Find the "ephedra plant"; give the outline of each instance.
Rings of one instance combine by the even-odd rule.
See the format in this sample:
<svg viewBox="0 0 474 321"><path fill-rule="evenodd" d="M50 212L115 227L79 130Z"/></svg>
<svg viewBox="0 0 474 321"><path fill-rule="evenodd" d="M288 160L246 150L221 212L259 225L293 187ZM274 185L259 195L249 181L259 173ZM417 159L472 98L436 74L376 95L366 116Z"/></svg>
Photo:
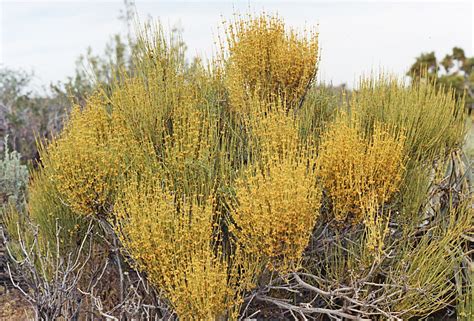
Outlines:
<svg viewBox="0 0 474 321"><path fill-rule="evenodd" d="M121 284L125 283L124 271L134 271L140 281L145 279L171 314L159 309L145 317L176 317L183 320L219 320L252 317L276 319L329 317L335 319L406 319L426 316L458 303L458 317L469 319L472 285L468 270L473 266L467 251L472 235L472 208L465 170L459 156L464 130L462 103L428 83L405 84L400 80L386 76L363 79L351 96L337 97L314 82L319 59L318 36L314 30L301 32L288 28L279 16L240 16L223 24L225 31L220 39L220 53L206 65L199 58L187 64L180 39L166 37L160 26L147 25L139 31L134 58L135 73L119 72L112 84L90 96L84 108L75 107L63 132L40 151L43 165L32 177L27 218L36 224L44 249L51 245L51 224L60 224L66 230L55 252L65 256L81 238L81 230L96 231L95 248L105 251L114 243L114 262ZM114 307L123 307L126 299L123 286ZM105 310L100 304L102 317L114 315L119 308ZM138 301L147 307L159 301ZM79 291L89 298L94 293Z"/></svg>

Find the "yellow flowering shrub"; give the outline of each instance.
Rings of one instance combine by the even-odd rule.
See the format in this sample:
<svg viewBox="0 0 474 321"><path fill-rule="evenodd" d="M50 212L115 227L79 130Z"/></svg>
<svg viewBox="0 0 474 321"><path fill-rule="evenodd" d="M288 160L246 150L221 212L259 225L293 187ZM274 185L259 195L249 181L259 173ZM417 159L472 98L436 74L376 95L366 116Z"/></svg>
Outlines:
<svg viewBox="0 0 474 321"><path fill-rule="evenodd" d="M60 221L65 250L74 244L89 215L111 224L122 246L122 252L132 267L144 273L152 286L162 293L180 320L213 320L236 319L245 294L259 283L265 292L263 297L254 292L248 301L285 302L278 305L283 310L287 303L304 318L307 311L327 311L332 318L353 313L377 318L379 298L367 298L394 289L401 293L395 303L386 301L387 311L410 310L434 281L436 291L451 297L452 264L445 249L460 248L460 237L473 213L462 213L467 217L460 230L449 237L448 233L456 224L437 232L445 246L438 246L433 237L418 229L421 222L428 221L422 212L431 205L427 200L428 184L437 181L430 165L439 161L438 173L444 171L442 153L451 153L461 140L462 118L453 99L437 92L430 86L405 87L397 82L365 80L349 100L313 86L318 60L318 35L313 31L300 33L286 27L281 17L264 15L239 19L226 25L226 44L221 43L222 60L212 61L206 66L196 59L191 65L186 63L182 44L165 38L161 31L146 27L137 40L132 74L117 74L117 78L88 99L85 108L75 107L63 132L41 151L43 165L31 184L28 208L30 216L45 232L45 238L55 239L53 225ZM302 267L315 276L307 274L305 280L319 286L321 299L307 304L319 310L306 309L298 296L312 290L304 284L266 287L265 277L276 272L289 283L297 281L283 276ZM427 266L426 257L441 262L434 275L427 272L417 284L419 267ZM320 213L326 214L337 224L316 226ZM433 222L442 227L445 211L433 214ZM416 313L428 313L432 306L426 300ZM392 262L414 256L411 264ZM347 235L339 235L344 224L358 226L343 230ZM398 286L407 280L407 296ZM392 279L397 286L386 286L381 282ZM244 317L254 314L246 305ZM337 315L322 307L337 308ZM359 302L371 303L359 310ZM355 309L344 309L353 303ZM397 233L392 233L392 221Z"/></svg>
<svg viewBox="0 0 474 321"><path fill-rule="evenodd" d="M299 140L296 120L291 115L287 115L281 104L257 103L252 110L263 110L255 115L247 122L253 134L255 153L260 156L255 162L247 167L235 181L235 193L236 203L231 212L234 225L232 230L235 234L244 251L253 255L259 255L267 263L268 267L284 273L297 268L303 252L307 245L319 212L321 192L316 183L315 166L314 161L316 157L311 145L304 144Z"/></svg>
<svg viewBox="0 0 474 321"><path fill-rule="evenodd" d="M250 254L259 256L267 262L267 266L282 273L297 267L303 251L307 245L319 212L320 200L320 191L316 184L314 159L315 153L312 144L300 140L298 127L291 109L295 109L302 100L315 77L318 59L318 36L316 32L306 30L302 33L286 28L282 19L277 16L262 15L255 17L240 18L228 24L224 23L226 31L226 45L220 44L224 57L226 53L224 82L228 91L230 108L243 118L243 128L248 129L247 163L235 182L235 199L231 214L234 232L243 250Z"/></svg>
<svg viewBox="0 0 474 321"><path fill-rule="evenodd" d="M64 200L74 211L86 215L99 213L103 212L106 206L110 205L110 198L115 188L116 178L123 170L123 165L120 152L111 146L111 141L114 136L114 130L111 124L111 119L99 97L91 97L87 106L82 110L77 106L73 108L69 122L59 138L52 142L49 146L43 162L46 168L52 173L51 177L60 192L64 196Z"/></svg>
<svg viewBox="0 0 474 321"><path fill-rule="evenodd" d="M236 197L238 204L232 211L232 217L235 222L234 233L245 251L252 254L261 256L268 261L268 266L283 273L297 267L303 251L308 244L312 229L317 219L320 203L320 191L315 185L314 176L309 173L305 164L288 160L278 163L272 163L263 168L249 168L236 182Z"/></svg>
<svg viewBox="0 0 474 321"><path fill-rule="evenodd" d="M215 320L225 316L241 304L240 290L247 285L242 276L238 275L235 265L227 260L218 244L220 234L215 228L216 214L213 209L214 205L212 199L200 205L196 198L178 199L171 191L163 190L160 182L153 179L132 180L118 199L116 203L117 222L116 229L123 245L131 255L137 268L146 272L150 281L164 291L180 318L186 320Z"/></svg>
<svg viewBox="0 0 474 321"><path fill-rule="evenodd" d="M452 92L437 89L437 85L431 80L424 82L417 82L407 85L404 80L396 77L380 74L380 75L362 78L358 87L351 95L348 105L357 110L363 127L367 133L372 131L375 123L383 123L392 127L394 133L402 133L406 137L404 152L408 158L404 177L401 186L399 200L402 206L399 213L405 217L399 222L404 226L408 223L421 224L424 218L418 215L418 209L424 205L432 178L433 164L441 164L451 151L461 148L466 128L465 114L462 100L456 100Z"/></svg>
<svg viewBox="0 0 474 321"><path fill-rule="evenodd" d="M285 159L291 157L296 158L298 155L292 153L298 153L299 141L298 129L293 118L287 115L285 111L282 108L274 110L270 110L260 113L256 113L251 121L250 127L252 131L253 137L258 145L260 150L261 156L266 162L271 161L275 162L281 159Z"/></svg>
<svg viewBox="0 0 474 321"><path fill-rule="evenodd" d="M256 17L239 18L226 26L227 52L225 82L229 95L230 109L241 115L245 127L249 132L249 162L235 181L235 203L231 211L233 230L243 250L250 254L259 256L266 261L268 267L283 273L297 267L302 254L307 245L319 212L320 202L320 191L316 184L314 159L315 153L312 144L300 140L298 127L291 109L295 109L302 100L315 77L318 59L318 35L312 31L300 34L294 30L286 28L282 18L263 14Z"/></svg>
<svg viewBox="0 0 474 321"><path fill-rule="evenodd" d="M255 95L262 100L274 100L278 98L282 100L283 104L289 108L296 106L300 101L308 89L316 74L318 58L318 34L314 31L306 31L301 34L294 30L286 28L283 20L279 17L263 14L256 17L249 16L245 19L241 17L235 21L224 25L226 32L226 45L221 44L222 51L226 46L228 57L226 61L227 71L226 82L232 107L239 111L248 112L247 99Z"/></svg>
<svg viewBox="0 0 474 321"><path fill-rule="evenodd" d="M339 223L345 222L349 219L355 223L362 222L366 211L371 211L370 207L375 202L380 205L388 201L399 189L404 170L404 136L395 137L385 125L377 124L372 135L365 138L359 122L355 117L347 116L338 118L323 136L318 159L319 172L318 173L332 203L335 220Z"/></svg>

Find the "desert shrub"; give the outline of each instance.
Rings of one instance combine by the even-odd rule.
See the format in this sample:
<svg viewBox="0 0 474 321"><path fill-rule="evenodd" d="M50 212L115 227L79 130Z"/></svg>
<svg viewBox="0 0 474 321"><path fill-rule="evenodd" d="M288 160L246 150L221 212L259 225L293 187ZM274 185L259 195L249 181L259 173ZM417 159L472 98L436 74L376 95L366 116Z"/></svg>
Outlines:
<svg viewBox="0 0 474 321"><path fill-rule="evenodd" d="M253 101L253 114L247 117L246 123L251 133L252 142L249 147L254 155L253 162L244 167L235 181L235 197L230 215L233 221L232 230L243 251L253 255L260 255L270 268L284 273L290 269L297 268L302 254L307 244L317 218L320 204L321 191L315 180L315 151L311 143L300 140L296 119L287 113L282 103L271 104L263 102Z"/></svg>
<svg viewBox="0 0 474 321"><path fill-rule="evenodd" d="M314 178L303 163L296 163L290 160L266 165L264 168L249 168L236 182L236 197L238 204L232 212L232 216L236 226L233 231L238 241L242 246L244 251L261 256L268 261L269 267L284 273L293 268L297 268L302 254L308 243L312 229L318 216L320 190L315 185Z"/></svg>
<svg viewBox="0 0 474 321"><path fill-rule="evenodd" d="M297 288L314 291L307 301L294 299L295 305L302 305L309 301L321 298L332 308L328 315L337 316L345 304L352 305L354 310L372 311L382 317L407 319L429 315L454 303L456 297L471 287L466 266L469 244L461 235L470 234L473 216L469 187L465 180L466 169L459 156L463 133L462 104L457 103L451 96L436 90L433 84L404 85L400 82L382 77L377 80L363 80L360 88L354 90L350 99L322 136L317 165L321 167L319 173L329 205L323 206L322 211L328 219L335 218L338 224L325 224L317 228L304 259L303 268L314 272L297 274L290 281L289 290ZM371 312L362 312L367 318L372 318ZM439 134L438 129L446 130L446 135ZM466 311L459 309L460 315L465 315ZM357 297L348 293L358 293Z"/></svg>
<svg viewBox="0 0 474 321"><path fill-rule="evenodd" d="M203 202L196 198L181 199L172 192L164 190L159 181L142 177L140 180L133 180L116 203L116 210L118 221L117 229L123 244L134 260L137 268L147 272L148 277L155 285L164 290L179 316L186 319L216 319L232 316L232 311L241 301L241 292L246 285L238 274L238 258L233 256L234 263L222 254L222 248L218 245L219 235L215 228L216 215L212 198Z"/></svg>
<svg viewBox="0 0 474 321"><path fill-rule="evenodd" d="M266 317L285 318L290 314L313 317L322 313L334 318L407 318L427 315L454 302L469 283L464 277L459 283L457 271L466 256L466 240L472 218L461 164L455 156L463 136L463 119L458 102L428 83L409 85L385 77L364 80L350 97L338 96L313 85L318 59L317 34L299 33L286 27L280 18L262 15L240 18L226 26L226 37L217 60L206 65L199 60L187 65L179 36L168 40L159 26L140 29L133 53L134 72L114 70L115 79L88 98L83 108L75 107L63 132L41 151L43 166L32 179L29 204L29 218L45 230L55 222L65 227L60 239L73 246L85 228L106 227L99 248L109 247L117 269L124 272L130 265L139 280L142 272L156 291L161 291L179 319L232 319L261 314ZM85 294L99 302L92 292Z"/></svg>
<svg viewBox="0 0 474 321"><path fill-rule="evenodd" d="M26 201L26 187L28 183L28 171L27 166L21 163L20 156L16 151L10 151L8 145L7 135L4 141L4 149L3 156L0 160L0 210L3 211L3 207L14 206L20 211L24 209Z"/></svg>
<svg viewBox="0 0 474 321"><path fill-rule="evenodd" d="M315 77L318 59L318 34L314 31L306 31L301 34L295 30L287 28L280 17L263 14L255 17L249 16L244 18L240 17L234 21L224 25L226 42L220 46L227 49L228 59L226 59L226 83L229 93L230 102L234 109L246 112L250 106L248 104L248 98L257 95L261 100L266 100L279 98L287 108L298 106L302 100Z"/></svg>
<svg viewBox="0 0 474 321"><path fill-rule="evenodd" d="M243 251L256 255L260 255L269 268L277 270L282 273L299 266L299 260L308 240L317 218L321 192L316 183L314 172L314 162L316 155L312 138L301 139L295 113L302 103L315 76L318 58L317 34L313 32L299 34L294 30L286 28L281 18L262 15L262 16L241 18L225 26L227 43L220 46L223 52L222 56L226 57L224 82L228 91L230 110L236 114L247 135L246 146L248 157L235 181L235 194L231 201L233 205L230 213L232 230Z"/></svg>
<svg viewBox="0 0 474 321"><path fill-rule="evenodd" d="M50 246L52 251L56 251L57 228L60 226L59 236L62 241L60 245L60 249L61 253L65 253L78 245L78 240L81 239L88 224L86 219L75 212L68 204L64 202L58 190L53 181L48 178L46 173L33 173L29 188L28 210L29 218L37 227L39 235L37 239L46 246Z"/></svg>
<svg viewBox="0 0 474 321"><path fill-rule="evenodd" d="M448 151L461 146L464 135L464 115L463 110L460 106L462 103L456 101L452 93L447 94L441 90L437 90L433 83L428 82L414 83L410 85L404 84L402 80L382 75L378 77L366 78L361 80L358 90L354 91L350 103L360 114L367 131L373 130L374 124L378 122L389 124L399 131L405 131L407 154L414 161L432 162L442 154Z"/></svg>
<svg viewBox="0 0 474 321"><path fill-rule="evenodd" d="M335 121L323 136L318 159L319 173L323 185L332 202L335 220L340 223L348 221L348 215L353 216L353 223L363 222L365 214L375 204L381 206L388 201L400 188L400 182L404 172L404 136L396 136L391 129L375 123L373 134L365 138L360 121L356 116L343 115Z"/></svg>
<svg viewBox="0 0 474 321"><path fill-rule="evenodd" d="M232 115L231 105L208 99L209 92L227 90L218 73L214 75L197 62L192 71L186 70L181 52L166 41L161 31L146 27L139 38L135 64L140 72L134 75L123 73L111 87L111 92L99 92L89 98L84 108L75 108L64 131L43 152L43 175L54 187L65 206L80 217L92 216L106 218L114 227L133 266L147 274L154 285L164 290L168 299L181 318L209 318L232 314L241 302L242 288L246 290L267 257L275 267L299 261L317 217L314 212L318 210L319 194L313 171L315 155L310 143L301 143L295 117L286 114L286 100L262 98L254 94L247 99L259 100L261 110L252 114ZM279 225L284 231L277 229L268 235L272 240L267 239L264 225L258 232L263 234L260 249L270 242L276 247L265 255L259 251L250 250L251 227L246 221L259 221L259 214L247 211L249 198L245 196L243 177L236 185L240 217L230 219L242 233L234 240L225 238L219 230L225 222L217 209L225 209L226 198L221 189L240 176L239 169L245 169L247 178L255 174L264 189L275 188L282 183L293 190L289 193L283 189L275 199L270 191L262 194L262 202L270 201L280 217ZM293 79L282 98L303 96L303 82ZM235 148L244 148L252 158L234 166L229 162L239 151ZM241 146L235 138L240 126L246 126L246 143ZM280 46L294 45L297 37L292 33L288 39L281 35ZM312 78L305 74L304 88L311 82ZM287 128L281 134L275 125ZM284 175L297 175L288 181ZM286 227L285 218L294 222ZM41 208L34 200L30 205ZM269 173L261 176L255 170ZM305 184L297 186L301 178Z"/></svg>
<svg viewBox="0 0 474 321"><path fill-rule="evenodd" d="M377 78L366 78L361 80L359 89L354 92L349 103L351 109L355 109L360 115L366 133L370 134L373 130L374 124L381 123L392 126L396 134L401 133L406 137L404 151L407 156L406 169L400 189L400 197L398 201L401 206L400 215L405 217L402 223L411 222L419 224L423 217L415 214L425 205L436 172L444 171L446 162L452 152L461 148L465 133L465 117L462 106L463 102L456 101L453 93L438 89L434 81L416 82L410 85L404 84L402 80L382 75Z"/></svg>
<svg viewBox="0 0 474 321"><path fill-rule="evenodd" d="M114 135L111 126L111 120L104 106L100 101L91 99L82 111L78 106L73 110L68 124L56 141L49 145L47 157L43 157L43 163L45 167L51 174L50 179L56 184L58 189L64 196L64 201L75 211L85 215L101 211L107 204L111 202L110 198L114 188L114 179L122 171L120 167L122 163L117 152L112 149L110 141Z"/></svg>

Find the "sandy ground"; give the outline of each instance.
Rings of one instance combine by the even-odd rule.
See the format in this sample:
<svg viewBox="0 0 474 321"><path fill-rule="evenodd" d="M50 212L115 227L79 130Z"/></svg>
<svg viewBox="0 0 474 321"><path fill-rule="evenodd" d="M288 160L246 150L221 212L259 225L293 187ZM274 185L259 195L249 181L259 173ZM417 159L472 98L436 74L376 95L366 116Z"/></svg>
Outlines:
<svg viewBox="0 0 474 321"><path fill-rule="evenodd" d="M34 320L34 314L33 310L31 306L23 297L19 291L15 289L11 289L5 292L5 289L1 289L0 296L0 321L21 321Z"/></svg>

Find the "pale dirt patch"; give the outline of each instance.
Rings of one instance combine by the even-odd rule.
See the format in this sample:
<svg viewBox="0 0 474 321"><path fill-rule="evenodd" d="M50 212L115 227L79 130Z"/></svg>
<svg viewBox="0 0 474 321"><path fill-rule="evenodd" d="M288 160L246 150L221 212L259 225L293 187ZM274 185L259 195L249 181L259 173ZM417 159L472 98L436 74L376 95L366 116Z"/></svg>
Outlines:
<svg viewBox="0 0 474 321"><path fill-rule="evenodd" d="M22 295L18 290L14 289L5 290L3 287L0 291L0 321L19 321L34 320L34 313L33 309L29 303Z"/></svg>

